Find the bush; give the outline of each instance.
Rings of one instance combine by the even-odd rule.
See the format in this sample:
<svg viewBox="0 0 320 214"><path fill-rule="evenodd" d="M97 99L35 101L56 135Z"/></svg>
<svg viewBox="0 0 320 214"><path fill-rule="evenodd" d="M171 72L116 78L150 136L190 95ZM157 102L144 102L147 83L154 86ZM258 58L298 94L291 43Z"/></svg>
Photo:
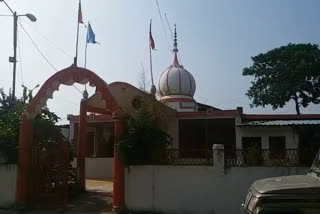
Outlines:
<svg viewBox="0 0 320 214"><path fill-rule="evenodd" d="M7 164L12 164L17 163L18 157L19 140L20 118L24 112L28 104L32 98L32 93L25 88L24 87L23 95L20 99L16 99L12 101L10 92L7 96L4 91L0 87L0 154L0 159L5 159ZM40 144L45 143L52 142L60 134L60 130L55 125L59 118L57 115L49 111L48 107L44 106L40 114L35 118L34 125L34 138L35 142Z"/></svg>
<svg viewBox="0 0 320 214"><path fill-rule="evenodd" d="M160 123L160 116L161 112L157 111L155 105L157 105L157 101L150 95L145 94L145 97L138 97L133 100L133 106L136 110L133 117L129 118L128 125L128 132L120 141L118 146L121 157L126 165L139 165L152 164L153 161L161 159L165 153L165 149L172 144L172 137L163 130Z"/></svg>

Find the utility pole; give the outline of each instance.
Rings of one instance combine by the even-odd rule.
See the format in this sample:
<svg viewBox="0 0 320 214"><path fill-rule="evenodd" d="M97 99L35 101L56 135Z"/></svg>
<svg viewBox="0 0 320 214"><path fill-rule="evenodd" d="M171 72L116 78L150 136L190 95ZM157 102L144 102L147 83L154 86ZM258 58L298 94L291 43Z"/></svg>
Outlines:
<svg viewBox="0 0 320 214"><path fill-rule="evenodd" d="M26 16L30 21L34 22L37 20L35 16L33 14L27 13L23 15L17 15L16 11L13 11L10 7L6 2L5 0L0 0L0 2L3 2L11 12L13 16L13 48L14 54L13 52L13 57L9 57L9 62L12 63L13 63L13 72L12 91L12 95L11 99L13 100L15 99L15 95L16 77L16 67L17 59L16 61L17 45L17 31L18 17L21 16Z"/></svg>
<svg viewBox="0 0 320 214"><path fill-rule="evenodd" d="M14 21L13 22L14 26L13 27L14 36L13 34L13 46L14 52L13 57L9 57L9 62L13 63L13 74L12 91L12 100L16 99L15 98L15 94L16 76L16 67L17 59L16 61L17 44L17 23L18 19L17 14L15 11L13 14Z"/></svg>

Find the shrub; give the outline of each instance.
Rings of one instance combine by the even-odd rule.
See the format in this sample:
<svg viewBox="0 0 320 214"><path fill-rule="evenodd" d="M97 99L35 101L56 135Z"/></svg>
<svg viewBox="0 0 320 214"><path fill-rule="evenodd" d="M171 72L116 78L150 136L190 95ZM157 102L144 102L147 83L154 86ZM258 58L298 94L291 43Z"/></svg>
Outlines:
<svg viewBox="0 0 320 214"><path fill-rule="evenodd" d="M172 142L172 137L164 131L161 126L160 117L161 113L156 109L157 102L153 96L147 94L143 97L136 97L133 101L133 106L136 110L133 116L130 117L128 123L128 132L120 141L118 146L121 157L126 165L136 165L151 164L155 161L162 159L168 146L170 146Z"/></svg>

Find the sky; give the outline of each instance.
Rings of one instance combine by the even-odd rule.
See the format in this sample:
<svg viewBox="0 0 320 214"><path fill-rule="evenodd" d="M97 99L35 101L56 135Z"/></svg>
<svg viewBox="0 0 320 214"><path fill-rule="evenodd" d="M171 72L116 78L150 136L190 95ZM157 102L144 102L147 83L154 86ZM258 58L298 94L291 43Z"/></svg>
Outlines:
<svg viewBox="0 0 320 214"><path fill-rule="evenodd" d="M138 87L142 70L146 71L146 79L150 85L149 58L149 22L152 17L152 32L155 42L157 51L152 52L154 79L156 84L162 72L171 64L173 59L171 35L166 21L165 14L172 29L175 23L177 26L180 63L193 74L197 85L195 97L196 101L224 109L233 109L239 106L243 107L245 113L295 113L294 106L291 102L282 109L274 110L269 107L249 108L251 102L245 94L250 86L252 78L242 76L242 70L252 64L251 57L289 43L320 43L320 17L319 13L320 1L316 0L301 1L297 0L270 0L266 1L246 0L241 1L221 0L158 0L163 21L162 23L155 0L82 0L83 21L91 23L96 39L101 44L88 44L87 68L93 71L109 83L116 81L124 81ZM58 70L68 67L72 64L75 51L78 5L78 0L6 0L9 5L20 14L31 13L37 17L37 22L31 22L25 17L19 18L21 24L29 34L37 46L53 66ZM18 26L19 38L16 92L18 97L22 94L22 83L30 89L38 84L42 85L46 79L56 72L43 58L20 26ZM12 84L12 65L8 61L8 57L13 55L12 39L13 35L12 17L0 16L1 33L0 46L0 87L8 91ZM81 94L76 88L68 86L60 86L59 91L54 93L54 99L47 102L49 108L58 114L61 119L60 123L67 123L67 114L78 114ZM78 66L84 66L84 57L86 30L84 26L80 26L79 43L79 55ZM320 105L310 105L307 109L302 109L302 113L320 113ZM0 15L11 13L0 1ZM85 86L76 84L77 88L83 91ZM91 96L95 89L91 88L88 92ZM33 91L37 93L38 88Z"/></svg>

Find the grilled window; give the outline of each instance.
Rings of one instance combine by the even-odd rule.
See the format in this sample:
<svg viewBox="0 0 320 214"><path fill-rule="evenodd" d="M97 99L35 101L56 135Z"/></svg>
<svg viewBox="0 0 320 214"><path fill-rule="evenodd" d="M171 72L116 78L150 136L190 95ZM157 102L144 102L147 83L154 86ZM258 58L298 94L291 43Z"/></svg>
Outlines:
<svg viewBox="0 0 320 214"><path fill-rule="evenodd" d="M269 158L276 159L283 159L285 158L286 148L286 140L285 136L270 136L269 139L269 148L270 152L269 154Z"/></svg>

